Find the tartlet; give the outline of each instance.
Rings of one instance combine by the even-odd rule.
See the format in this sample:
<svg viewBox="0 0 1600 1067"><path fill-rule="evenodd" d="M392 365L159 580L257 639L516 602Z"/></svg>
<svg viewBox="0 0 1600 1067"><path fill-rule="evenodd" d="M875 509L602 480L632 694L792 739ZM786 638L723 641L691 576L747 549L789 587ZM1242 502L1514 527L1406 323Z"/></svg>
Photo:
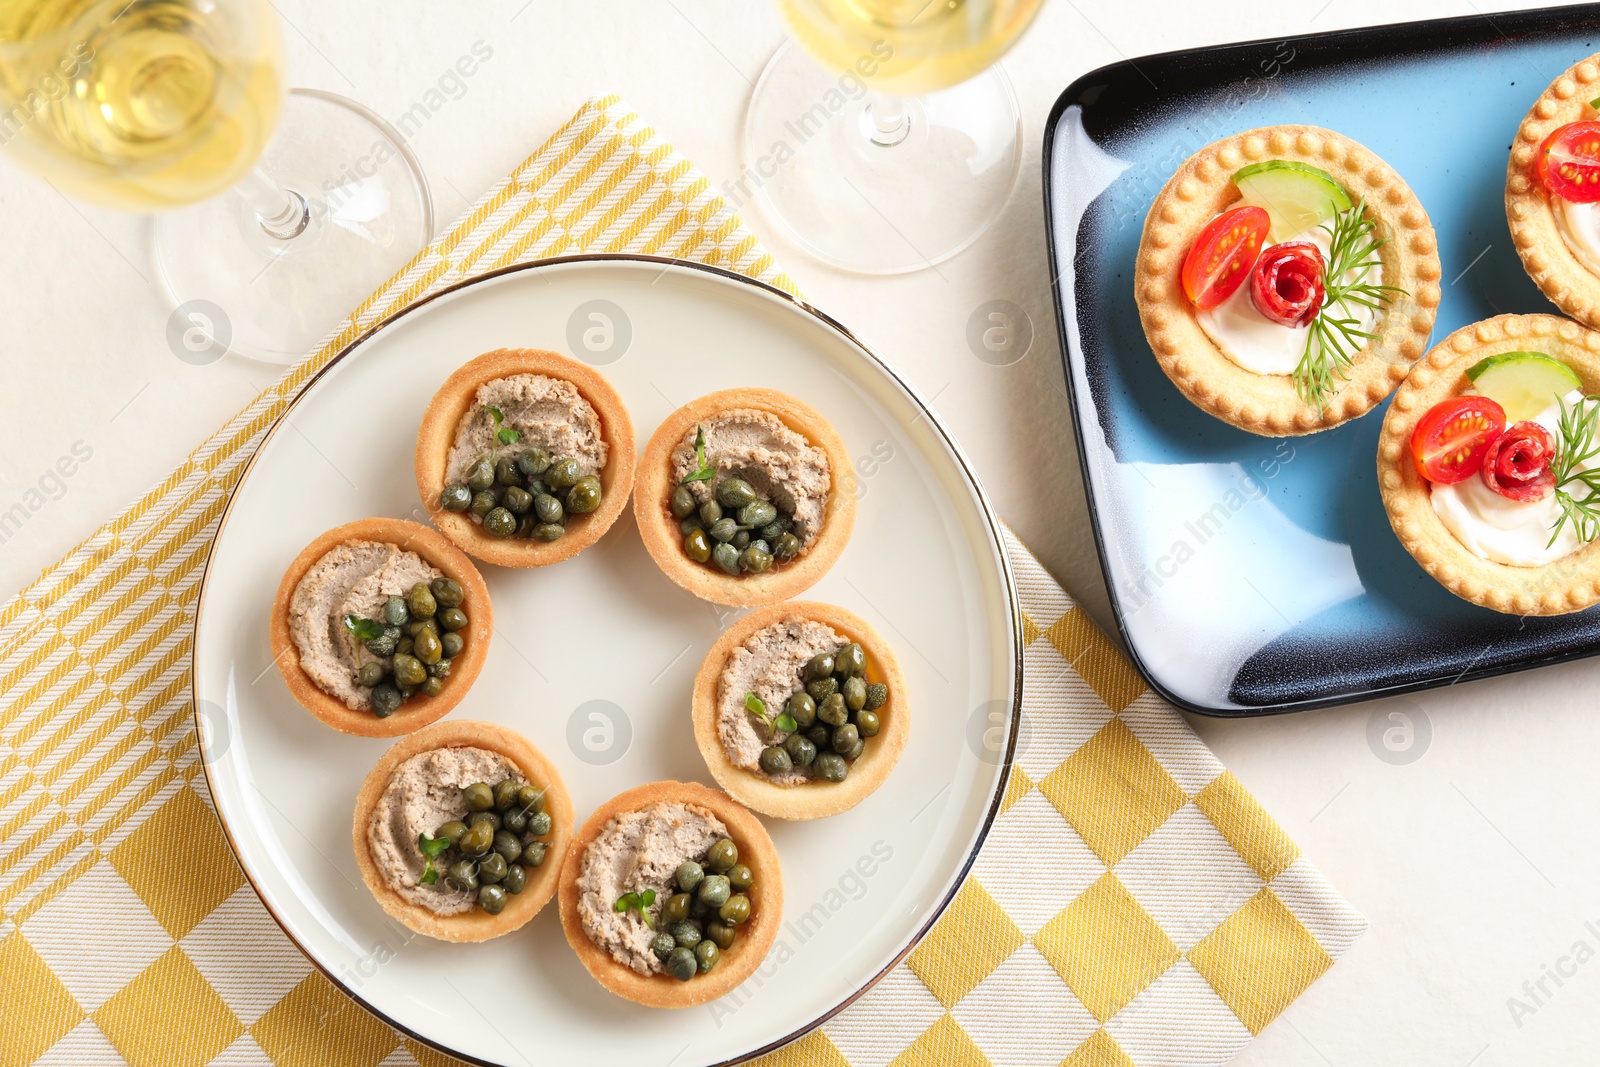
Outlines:
<svg viewBox="0 0 1600 1067"><path fill-rule="evenodd" d="M1513 566L1483 559L1464 546L1445 526L1433 509L1429 486L1412 461L1409 442L1420 418L1441 400L1463 393L1470 385L1465 371L1487 356L1510 352L1534 352L1556 357L1581 379L1585 393L1600 393L1600 334L1559 316L1537 315L1502 315L1460 328L1439 343L1415 367L1397 392L1384 421L1377 456L1378 483L1390 522L1402 545L1433 578L1458 597L1502 613L1522 615L1560 615L1582 610L1600 600L1600 542L1591 542L1567 556L1540 567Z"/></svg>
<svg viewBox="0 0 1600 1067"><path fill-rule="evenodd" d="M568 559L599 540L622 514L633 486L636 464L636 446L632 421L618 393L602 375L586 364L551 351L535 349L497 349L474 358L454 372L439 389L423 415L417 439L415 469L419 493L434 523L465 552L481 560L503 566L523 568L549 565ZM599 508L590 513L569 515L566 534L551 543L521 537L494 539L464 514L446 510L441 503L449 456L460 424L473 411L479 387L493 381L527 373L569 382L597 413L608 452L605 466L598 473L604 495Z"/></svg>
<svg viewBox="0 0 1600 1067"><path fill-rule="evenodd" d="M1528 274L1550 300L1570 316L1592 327L1600 327L1600 277L1583 264L1563 240L1551 204L1551 196L1534 171L1536 156L1543 141L1559 127L1597 116L1589 101L1600 95L1600 64L1595 56L1582 60L1557 77L1532 106L1520 126L1508 160L1505 198L1507 217L1513 243Z"/></svg>
<svg viewBox="0 0 1600 1067"><path fill-rule="evenodd" d="M634 495L634 510L643 543L661 571L673 582L702 599L727 606L748 607L771 604L797 595L817 582L837 560L852 532L857 502L851 462L841 437L821 414L791 395L765 388L735 388L707 394L674 411L656 430L643 450ZM733 576L688 558L669 500L677 486L672 467L672 454L697 425L719 413L746 409L769 414L827 456L830 485L820 531L798 556L764 573Z"/></svg>
<svg viewBox="0 0 1600 1067"><path fill-rule="evenodd" d="M465 720L434 724L394 744L368 774L357 797L353 820L353 849L364 881L384 911L409 929L440 940L460 943L485 941L523 927L555 896L563 863L573 839L575 812L570 795L558 770L538 749L514 731L491 723ZM491 751L509 759L528 780L545 791L545 810L551 814L552 829L547 838L547 858L534 870L521 893L509 896L509 904L496 916L478 909L445 917L400 896L384 881L371 855L366 828L396 768L406 760L434 749L470 747Z"/></svg>
<svg viewBox="0 0 1600 1067"><path fill-rule="evenodd" d="M815 601L794 601L757 609L728 628L711 647L697 673L691 698L695 741L716 781L731 795L754 811L787 820L806 820L836 815L857 805L880 786L898 762L909 736L910 717L905 678L891 648L869 624L844 608ZM778 785L730 761L718 733L719 680L733 651L762 629L792 616L823 623L851 641L859 643L868 656L867 681L887 683L891 697L878 711L883 723L879 733L870 739L843 782L815 780L792 785Z"/></svg>
<svg viewBox="0 0 1600 1067"><path fill-rule="evenodd" d="M493 613L487 587L472 561L448 539L432 528L408 520L374 517L346 524L321 534L295 557L282 578L273 603L268 633L275 663L295 699L322 722L344 733L369 737L396 737L425 727L448 713L463 699L483 667L493 630ZM292 597L306 572L333 548L354 541L389 543L415 553L463 587L470 610L464 646L454 663L441 695L434 697L414 697L385 719L367 709L354 709L322 689L301 668L299 651L291 636L289 616Z"/></svg>
<svg viewBox="0 0 1600 1067"><path fill-rule="evenodd" d="M567 940L589 973L605 988L623 998L649 1007L680 1008L703 1004L727 994L753 973L769 952L777 936L783 909L783 879L777 851L766 830L755 816L727 794L700 784L665 780L629 789L601 805L578 830L560 870L559 913ZM579 915L579 879L584 852L615 816L645 809L661 801L684 803L708 810L723 823L739 851L740 860L756 873L756 882L747 892L751 899L751 918L739 927L740 937L723 955L717 967L684 983L662 972L644 977L618 962L589 939Z"/></svg>
<svg viewBox="0 0 1600 1067"><path fill-rule="evenodd" d="M1133 285L1144 331L1161 368L1185 396L1200 409L1243 430L1265 436L1301 435L1327 429L1366 413L1388 396L1426 347L1440 299L1440 265L1434 231L1425 210L1403 179L1371 150L1335 132L1310 125L1282 125L1245 131L1209 145L1184 162L1156 197L1144 224ZM1318 168L1341 184L1353 200L1364 197L1368 216L1377 220L1376 236L1388 238L1380 249L1382 283L1407 290L1379 313L1370 339L1353 357L1346 376L1321 410L1301 399L1290 375L1255 373L1231 361L1199 324L1180 280L1180 271L1192 242L1208 223L1242 199L1232 179L1240 167L1269 160L1283 160Z"/></svg>

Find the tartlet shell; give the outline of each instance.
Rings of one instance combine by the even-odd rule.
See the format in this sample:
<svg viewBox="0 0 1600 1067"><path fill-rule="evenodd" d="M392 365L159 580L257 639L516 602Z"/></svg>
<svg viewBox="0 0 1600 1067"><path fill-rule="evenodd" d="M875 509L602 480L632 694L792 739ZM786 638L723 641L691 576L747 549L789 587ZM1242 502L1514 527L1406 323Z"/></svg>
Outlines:
<svg viewBox="0 0 1600 1067"><path fill-rule="evenodd" d="M1514 351L1541 352L1561 360L1581 378L1585 393L1600 393L1600 334L1556 315L1501 315L1460 328L1438 344L1415 367L1397 392L1384 421L1377 456L1377 479L1390 523L1403 546L1432 577L1458 597L1502 613L1521 615L1562 615L1587 608L1600 599L1600 542L1590 543L1570 555L1542 567L1515 567L1481 559L1458 541L1432 510L1429 486L1416 469L1410 453L1410 439L1418 421L1434 405L1471 385L1464 372L1485 356Z"/></svg>
<svg viewBox="0 0 1600 1067"><path fill-rule="evenodd" d="M483 561L509 567L525 568L549 565L569 559L600 539L623 513L635 479L636 447L632 420L618 393L602 375L586 364L551 351L535 349L499 349L478 356L455 371L439 389L423 415L417 439L415 466L418 491L434 523L464 551ZM478 388L487 382L519 374L537 374L570 382L599 415L602 436L608 446L607 464L599 473L603 496L600 508L588 515L569 515L566 535L552 543L520 538L494 539L464 515L444 510L439 503L451 448L460 422L472 409Z"/></svg>
<svg viewBox="0 0 1600 1067"><path fill-rule="evenodd" d="M851 536L857 504L854 470L842 439L822 415L791 395L765 388L735 388L704 395L674 412L657 428L644 449L634 497L634 510L643 543L662 572L676 584L703 599L726 606L749 607L771 604L796 596L817 582L837 559ZM683 437L699 423L723 410L750 409L770 413L827 455L831 483L821 531L802 555L761 575L728 576L710 565L693 562L684 552L678 526L667 505L676 486L671 476L671 455Z"/></svg>
<svg viewBox="0 0 1600 1067"><path fill-rule="evenodd" d="M1426 347L1441 297L1437 241L1426 211L1404 180L1378 156L1360 144L1333 131L1309 125L1281 125L1245 131L1207 146L1184 162L1158 194L1145 220L1133 285L1144 332L1161 368L1192 404L1247 432L1265 436L1303 435L1327 429L1366 413L1388 396ZM1383 262L1382 282L1408 290L1380 315L1374 327L1375 337L1354 357L1348 376L1322 412L1300 401L1291 376L1254 374L1232 362L1201 329L1181 285L1181 268L1192 242L1206 224L1241 198L1230 178L1242 166L1268 159L1298 160L1328 172L1356 199L1365 196L1368 212L1380 221L1376 233L1389 238L1379 252Z"/></svg>
<svg viewBox="0 0 1600 1067"><path fill-rule="evenodd" d="M843 608L815 601L797 601L768 606L745 616L723 633L705 657L694 681L692 712L695 740L717 783L745 805L768 816L792 820L823 818L851 809L878 788L897 764L909 736L910 716L906 682L892 649L868 623ZM794 615L823 623L861 645L869 658L868 682L887 682L891 698L878 710L883 722L879 734L869 740L842 783L816 781L781 787L730 762L717 734L717 701L720 676L731 653L757 631Z"/></svg>
<svg viewBox="0 0 1600 1067"><path fill-rule="evenodd" d="M353 849L364 881L385 912L415 932L452 943L481 942L513 931L528 923L556 893L561 868L573 839L575 808L560 772L536 747L512 730L487 722L463 720L435 724L394 744L368 774L357 797L353 822ZM545 862L532 870L522 893L508 896L509 904L499 915L491 915L479 909L444 917L401 897L384 881L372 859L365 829L395 769L404 761L423 752L452 747L475 747L495 752L509 759L530 781L546 790L546 810L552 817L552 831L546 838L547 854Z"/></svg>
<svg viewBox="0 0 1600 1067"><path fill-rule="evenodd" d="M346 524L323 533L297 555L284 574L273 603L269 634L275 664L295 699L322 722L344 733L369 737L394 737L410 733L438 720L460 703L483 667L493 630L493 612L487 587L472 561L446 537L428 526L406 520L376 517ZM452 660L452 669L440 697L414 697L388 718L380 718L370 711L352 709L320 688L300 667L299 653L291 638L288 615L293 592L312 565L337 545L359 540L389 543L414 552L462 586L466 596L462 604L470 617L463 652Z"/></svg>
<svg viewBox="0 0 1600 1067"><path fill-rule="evenodd" d="M599 807L580 828L561 868L559 906L561 921L566 938L589 973L605 988L623 998L649 1007L680 1008L703 1004L729 993L756 970L771 949L781 924L784 890L777 850L758 818L726 794L701 784L665 780L626 790ZM578 913L578 882L583 854L614 816L646 808L659 801L674 801L706 808L724 823L739 852L740 861L751 867L756 880L747 894L751 901L751 918L739 927L738 938L713 970L683 983L665 973L641 976L619 963L589 940Z"/></svg>
<svg viewBox="0 0 1600 1067"><path fill-rule="evenodd" d="M1534 171L1536 152L1546 137L1559 126L1596 116L1586 103L1600 93L1594 86L1600 81L1600 56L1583 59L1554 80L1532 106L1520 126L1508 159L1505 199L1508 223L1515 248L1528 274L1551 301L1570 316L1592 327L1600 327L1600 278L1577 259L1560 235L1548 193Z"/></svg>

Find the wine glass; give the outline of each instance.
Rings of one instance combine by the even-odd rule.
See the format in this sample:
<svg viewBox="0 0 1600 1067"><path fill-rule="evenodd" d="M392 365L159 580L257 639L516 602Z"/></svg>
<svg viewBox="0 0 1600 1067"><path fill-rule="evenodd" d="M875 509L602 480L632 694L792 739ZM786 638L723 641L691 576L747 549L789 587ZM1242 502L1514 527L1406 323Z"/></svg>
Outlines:
<svg viewBox="0 0 1600 1067"><path fill-rule="evenodd" d="M808 252L836 266L864 273L900 273L934 265L968 247L999 214L1016 180L1021 158L1019 109L1008 80L995 64L1029 25L1044 0L776 0L793 36L772 59L756 85L746 120L744 173L723 188L737 204L754 197Z"/></svg>
<svg viewBox="0 0 1600 1067"><path fill-rule="evenodd" d="M67 195L119 209L154 212L154 258L159 281L206 351L228 350L278 364L298 360L425 244L433 229L431 198L416 160L394 128L363 107L330 93L283 90L281 35L271 0L0 0L0 146Z"/></svg>

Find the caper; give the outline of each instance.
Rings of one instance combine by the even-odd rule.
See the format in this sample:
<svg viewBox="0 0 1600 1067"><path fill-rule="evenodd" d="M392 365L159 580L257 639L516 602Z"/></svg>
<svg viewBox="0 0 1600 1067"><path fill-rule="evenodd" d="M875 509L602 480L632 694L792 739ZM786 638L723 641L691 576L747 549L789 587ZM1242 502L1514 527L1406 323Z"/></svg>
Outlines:
<svg viewBox="0 0 1600 1067"><path fill-rule="evenodd" d="M525 844L521 862L524 867L537 868L544 862L548 846L543 841L533 841Z"/></svg>
<svg viewBox="0 0 1600 1067"><path fill-rule="evenodd" d="M508 902L508 895L500 885L491 884L479 886L478 894L478 904L487 913L493 915L498 914L504 910Z"/></svg>
<svg viewBox="0 0 1600 1067"><path fill-rule="evenodd" d="M750 535L748 530L741 529L736 531L729 543L741 551L749 546L751 540Z"/></svg>
<svg viewBox="0 0 1600 1067"><path fill-rule="evenodd" d="M508 455L497 460L495 468L497 484L507 487L521 485L523 477L514 459Z"/></svg>
<svg viewBox="0 0 1600 1067"><path fill-rule="evenodd" d="M788 753L783 747L775 746L769 746L762 749L759 756L759 766L764 773L771 775L785 774L792 770L792 762Z"/></svg>
<svg viewBox="0 0 1600 1067"><path fill-rule="evenodd" d="M557 497L549 494L541 494L533 498L533 505L534 513L540 523L557 523L562 522L565 516L565 510Z"/></svg>
<svg viewBox="0 0 1600 1067"><path fill-rule="evenodd" d="M741 508L757 500L757 494L751 485L745 480L735 477L726 477L718 483L715 494L717 501L725 508Z"/></svg>
<svg viewBox="0 0 1600 1067"><path fill-rule="evenodd" d="M685 920L673 923L668 928L667 932L671 934L677 944L685 947L692 948L702 940L703 934L699 926L694 922Z"/></svg>
<svg viewBox="0 0 1600 1067"><path fill-rule="evenodd" d="M410 614L405 599L399 596L391 596L385 602L383 609L383 621L389 626L405 626L410 620Z"/></svg>
<svg viewBox="0 0 1600 1067"><path fill-rule="evenodd" d="M819 653L810 659L804 668L804 676L808 681L828 679L833 673L836 659L832 653Z"/></svg>
<svg viewBox="0 0 1600 1067"><path fill-rule="evenodd" d="M494 796L492 788L485 783L471 783L463 789L462 799L469 811L477 812L490 810L494 805Z"/></svg>
<svg viewBox="0 0 1600 1067"><path fill-rule="evenodd" d="M498 853L491 852L478 862L478 875L480 882L494 885L502 881L509 869L509 865L504 857Z"/></svg>
<svg viewBox="0 0 1600 1067"><path fill-rule="evenodd" d="M671 924L685 920L689 917L691 905L690 893L686 891L671 895L663 906L660 918L663 923Z"/></svg>
<svg viewBox="0 0 1600 1067"><path fill-rule="evenodd" d="M495 784L492 788L495 810L503 813L514 805L517 801L521 783L512 778L506 778Z"/></svg>
<svg viewBox="0 0 1600 1067"><path fill-rule="evenodd" d="M757 549L762 552L770 555L770 546L765 540L757 538L751 540L746 548Z"/></svg>
<svg viewBox="0 0 1600 1067"><path fill-rule="evenodd" d="M503 822L499 813L492 811L471 812L467 819L469 827L475 826L481 823L489 826L492 832L502 828Z"/></svg>
<svg viewBox="0 0 1600 1067"><path fill-rule="evenodd" d="M517 456L517 465L520 472L527 478L535 478L544 474L548 469L551 463L551 459L548 453L542 448L534 447L525 450Z"/></svg>
<svg viewBox="0 0 1600 1067"><path fill-rule="evenodd" d="M718 914L723 923L734 926L741 924L749 918L751 907L748 897L741 893L732 895L719 909Z"/></svg>
<svg viewBox="0 0 1600 1067"><path fill-rule="evenodd" d="M729 838L721 838L708 849L707 856L707 865L715 872L722 874L739 862L739 851L735 843Z"/></svg>
<svg viewBox="0 0 1600 1067"><path fill-rule="evenodd" d="M397 687L403 701L411 698L417 691L418 687L407 685L398 685Z"/></svg>
<svg viewBox="0 0 1600 1067"><path fill-rule="evenodd" d="M497 506L498 502L494 494L487 490L476 492L469 510L480 519L484 517Z"/></svg>
<svg viewBox="0 0 1600 1067"><path fill-rule="evenodd" d="M541 495L553 495L551 488L541 477L528 481L525 486L531 494L537 497Z"/></svg>
<svg viewBox="0 0 1600 1067"><path fill-rule="evenodd" d="M842 756L833 752L820 752L813 766L814 773L822 779L833 782L843 781L848 773L848 766Z"/></svg>
<svg viewBox="0 0 1600 1067"><path fill-rule="evenodd" d="M799 552L801 545L799 538L793 534L787 532L778 535L773 541L773 555L780 560L792 559Z"/></svg>
<svg viewBox="0 0 1600 1067"><path fill-rule="evenodd" d="M517 525L516 515L504 507L494 507L483 518L483 530L489 536L502 539L511 537L516 533Z"/></svg>
<svg viewBox="0 0 1600 1067"><path fill-rule="evenodd" d="M485 456L476 461L468 470L465 480L467 485L474 490L488 490L495 482L495 465L489 457Z"/></svg>
<svg viewBox="0 0 1600 1067"><path fill-rule="evenodd" d="M441 645L446 658L452 659L460 654L464 646L464 640L459 633L447 632L441 636Z"/></svg>
<svg viewBox="0 0 1600 1067"><path fill-rule="evenodd" d="M859 741L859 734L858 727L848 722L835 728L832 739L832 746L835 751L841 754L849 753Z"/></svg>
<svg viewBox="0 0 1600 1067"><path fill-rule="evenodd" d="M449 632L459 631L468 625L468 616L459 608L451 607L443 610L437 617L439 626Z"/></svg>
<svg viewBox="0 0 1600 1067"><path fill-rule="evenodd" d="M415 656L397 653L394 658L393 667L395 680L398 686L417 686L426 681L427 673L425 665Z"/></svg>
<svg viewBox="0 0 1600 1067"><path fill-rule="evenodd" d="M598 477L590 474L581 478L568 490L566 498L566 507L569 512L577 514L586 514L595 511L602 502L602 488Z"/></svg>
<svg viewBox="0 0 1600 1067"><path fill-rule="evenodd" d="M723 510L720 504L713 498L699 505L698 516L703 524L708 527L723 518Z"/></svg>
<svg viewBox="0 0 1600 1067"><path fill-rule="evenodd" d="M435 618L431 616L425 619L410 621L404 628L407 634L413 638L423 629L431 629L437 637L438 627Z"/></svg>
<svg viewBox="0 0 1600 1067"><path fill-rule="evenodd" d="M429 697L434 697L438 696L443 692L444 684L441 677L430 674L430 678L426 679L418 691ZM432 666L428 669L432 672Z"/></svg>
<svg viewBox="0 0 1600 1067"><path fill-rule="evenodd" d="M489 852L493 848L495 829L485 821L469 826L457 842L457 846L464 856L477 857Z"/></svg>
<svg viewBox="0 0 1600 1067"><path fill-rule="evenodd" d="M526 885L527 869L520 864L512 864L508 869L505 876L500 884L505 891L511 894L520 894Z"/></svg>
<svg viewBox="0 0 1600 1067"><path fill-rule="evenodd" d="M515 808L502 814L501 820L503 829L517 835L523 834L527 830L528 814L523 808Z"/></svg>
<svg viewBox="0 0 1600 1067"><path fill-rule="evenodd" d="M838 753L847 761L853 761L859 758L864 751L866 742L858 737L854 745L847 749Z"/></svg>
<svg viewBox="0 0 1600 1067"><path fill-rule="evenodd" d="M659 959L665 961L676 947L676 940L667 932L662 932L655 935L651 943L651 951Z"/></svg>
<svg viewBox="0 0 1600 1067"><path fill-rule="evenodd" d="M397 647L400 632L398 627L387 628L382 635L369 639L364 643L367 650L376 656L385 657L393 655Z"/></svg>
<svg viewBox="0 0 1600 1067"><path fill-rule="evenodd" d="M718 543L712 550L711 560L720 569L729 575L736 576L740 573L739 565L740 553L733 545L725 543Z"/></svg>
<svg viewBox="0 0 1600 1067"><path fill-rule="evenodd" d="M818 706L817 716L820 721L830 726L837 727L846 723L848 719L848 710L842 695L835 693L825 698Z"/></svg>
<svg viewBox="0 0 1600 1067"><path fill-rule="evenodd" d="M713 906L708 904L699 898L698 894L691 894L690 913L691 917L704 919L711 915L714 910Z"/></svg>
<svg viewBox="0 0 1600 1067"><path fill-rule="evenodd" d="M760 528L759 533L762 538L771 541L783 534L791 531L793 527L792 520L780 514L775 519Z"/></svg>
<svg viewBox="0 0 1600 1067"><path fill-rule="evenodd" d="M720 949L725 950L731 947L735 940L737 935L733 927L718 921L713 921L707 924L705 936L708 942L715 943Z"/></svg>
<svg viewBox="0 0 1600 1067"><path fill-rule="evenodd" d="M531 814L543 811L546 803L545 791L536 785L524 784L519 788L518 800L521 807Z"/></svg>
<svg viewBox="0 0 1600 1067"><path fill-rule="evenodd" d="M724 518L716 521L708 530L708 534L713 540L724 543L732 541L738 531L736 521L730 518Z"/></svg>
<svg viewBox="0 0 1600 1067"><path fill-rule="evenodd" d="M695 896L702 903L713 908L718 907L728 899L731 894L731 886L727 877L721 874L716 874L705 877L697 888Z"/></svg>
<svg viewBox="0 0 1600 1067"><path fill-rule="evenodd" d="M428 667L442 659L442 646L438 636L432 629L424 628L414 637L413 656Z"/></svg>
<svg viewBox="0 0 1600 1067"><path fill-rule="evenodd" d="M441 491L440 500L440 506L448 511L458 513L466 511L470 505L473 495L472 489L463 483L456 483L447 486Z"/></svg>
<svg viewBox="0 0 1600 1067"><path fill-rule="evenodd" d="M670 501L669 506L674 517L681 520L691 515L697 510L698 504L691 490L685 485L680 485L673 491Z"/></svg>
<svg viewBox="0 0 1600 1067"><path fill-rule="evenodd" d="M464 601L464 589L459 583L450 578L442 576L431 581L429 587L435 598L437 606L444 608L457 607Z"/></svg>
<svg viewBox="0 0 1600 1067"><path fill-rule="evenodd" d="M863 709L856 713L855 722L860 737L869 738L877 735L881 727L881 720L878 712Z"/></svg>
<svg viewBox="0 0 1600 1067"><path fill-rule="evenodd" d="M674 876L674 881L680 891L687 893L695 889L704 876L704 871L700 864L692 860L686 860L677 867Z"/></svg>
<svg viewBox="0 0 1600 1067"><path fill-rule="evenodd" d="M673 949L666 962L666 971L680 981L690 981L698 972L698 963L695 955L692 950L680 946Z"/></svg>
<svg viewBox="0 0 1600 1067"><path fill-rule="evenodd" d="M704 526L699 518L694 515L681 521L678 527L679 532L682 536L686 537L698 530L703 530Z"/></svg>
<svg viewBox="0 0 1600 1067"><path fill-rule="evenodd" d="M794 733L784 740L784 748L790 758L792 766L804 767L810 766L817 754L817 747L808 737L800 733Z"/></svg>
<svg viewBox="0 0 1600 1067"><path fill-rule="evenodd" d="M528 831L536 836L544 836L550 834L553 824L552 816L547 812L543 811L529 816Z"/></svg>
<svg viewBox="0 0 1600 1067"><path fill-rule="evenodd" d="M554 461L544 474L543 479L551 489L564 491L574 486L583 475L578 459L569 457Z"/></svg>
<svg viewBox="0 0 1600 1067"><path fill-rule="evenodd" d="M813 724L816 718L816 703L804 690L796 690L788 699L785 706L786 711L794 720L798 728L803 729Z"/></svg>
<svg viewBox="0 0 1600 1067"><path fill-rule="evenodd" d="M865 705L867 685L862 677L852 676L844 681L840 691L848 708L853 711L861 710Z"/></svg>
<svg viewBox="0 0 1600 1067"><path fill-rule="evenodd" d="M532 508L534 497L524 489L518 486L513 486L507 488L502 500L503 506L512 513L519 516L527 513Z"/></svg>
<svg viewBox="0 0 1600 1067"><path fill-rule="evenodd" d="M871 683L866 686L866 697L864 708L870 711L874 711L880 707L887 701L889 694L888 686L883 683Z"/></svg>
<svg viewBox="0 0 1600 1067"><path fill-rule="evenodd" d="M762 527L774 521L777 516L777 508L768 501L758 500L740 507L737 517L740 525L755 527Z"/></svg>
<svg viewBox="0 0 1600 1067"><path fill-rule="evenodd" d="M520 840L510 831L503 829L494 833L492 847L495 853L500 856L508 863L515 863L520 859L523 849Z"/></svg>
<svg viewBox="0 0 1600 1067"><path fill-rule="evenodd" d="M379 684L384 678L386 673L382 664L374 661L368 661L361 666L356 676L356 684L363 687L371 688Z"/></svg>
<svg viewBox="0 0 1600 1067"><path fill-rule="evenodd" d="M389 682L381 682L372 688L370 696L373 713L380 718L385 718L397 711L402 703L401 695L398 688Z"/></svg>
<svg viewBox="0 0 1600 1067"><path fill-rule="evenodd" d="M838 680L830 676L826 678L818 679L807 682L805 689L807 693L819 706L829 696L838 692Z"/></svg>
<svg viewBox="0 0 1600 1067"><path fill-rule="evenodd" d="M763 573L772 567L773 559L772 555L757 544L752 544L741 552L739 559L739 565L742 571L754 574Z"/></svg>
<svg viewBox="0 0 1600 1067"><path fill-rule="evenodd" d="M840 649L835 658L835 674L843 678L863 675L866 665L866 655L860 644L852 642Z"/></svg>
<svg viewBox="0 0 1600 1067"><path fill-rule="evenodd" d="M753 886L754 874L749 866L742 864L737 864L728 871L731 888L737 893L741 893Z"/></svg>
<svg viewBox="0 0 1600 1067"><path fill-rule="evenodd" d="M703 974L708 972L716 966L720 960L720 951L716 943L710 940L702 940L696 945L694 950L698 973Z"/></svg>
<svg viewBox="0 0 1600 1067"><path fill-rule="evenodd" d="M819 752L831 746L831 728L824 723L818 723L805 731L804 735Z"/></svg>
<svg viewBox="0 0 1600 1067"><path fill-rule="evenodd" d="M687 556L692 560L699 563L707 562L710 558L712 549L711 544L704 530L697 528L689 533L684 539L684 549Z"/></svg>
<svg viewBox="0 0 1600 1067"><path fill-rule="evenodd" d="M425 617L434 615L437 610L437 603L428 585L422 582L418 582L412 586L406 595L407 606L412 616L419 619Z"/></svg>
<svg viewBox="0 0 1600 1067"><path fill-rule="evenodd" d="M561 525L553 523L540 523L532 528L531 535L534 539L543 542L552 542L557 540L565 534L565 528Z"/></svg>
<svg viewBox="0 0 1600 1067"><path fill-rule="evenodd" d="M427 667L430 680L440 680L449 676L453 663L451 658L442 656L439 660Z"/></svg>
<svg viewBox="0 0 1600 1067"><path fill-rule="evenodd" d="M451 865L447 870L446 875L447 882L456 889L464 891L474 891L478 888L477 865L469 860L463 860Z"/></svg>

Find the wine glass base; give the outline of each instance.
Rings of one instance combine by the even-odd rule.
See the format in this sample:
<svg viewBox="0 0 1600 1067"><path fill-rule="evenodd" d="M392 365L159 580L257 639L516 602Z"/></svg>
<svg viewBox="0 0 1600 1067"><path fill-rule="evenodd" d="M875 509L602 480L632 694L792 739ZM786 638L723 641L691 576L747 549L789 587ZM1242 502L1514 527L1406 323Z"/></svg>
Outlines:
<svg viewBox="0 0 1600 1067"><path fill-rule="evenodd" d="M309 224L299 236L283 240L269 235L246 200L233 192L155 218L154 259L160 282L188 327L173 332L193 362L209 362L225 351L272 364L291 364L303 358L356 307L412 259L434 234L433 208L426 180L402 135L380 117L351 100L314 90L293 90L287 95L279 128L260 159L258 169L306 203Z"/></svg>
<svg viewBox="0 0 1600 1067"><path fill-rule="evenodd" d="M972 244L998 217L1016 181L1021 161L1021 122L1016 97L998 66L948 89L886 103L903 107L905 121L888 129L872 113L874 99L854 74L840 75L816 65L802 49L787 41L772 58L754 89L744 128L744 173L722 188L738 206L751 199L806 252L836 267L863 273L892 274L919 270L944 261Z"/></svg>

